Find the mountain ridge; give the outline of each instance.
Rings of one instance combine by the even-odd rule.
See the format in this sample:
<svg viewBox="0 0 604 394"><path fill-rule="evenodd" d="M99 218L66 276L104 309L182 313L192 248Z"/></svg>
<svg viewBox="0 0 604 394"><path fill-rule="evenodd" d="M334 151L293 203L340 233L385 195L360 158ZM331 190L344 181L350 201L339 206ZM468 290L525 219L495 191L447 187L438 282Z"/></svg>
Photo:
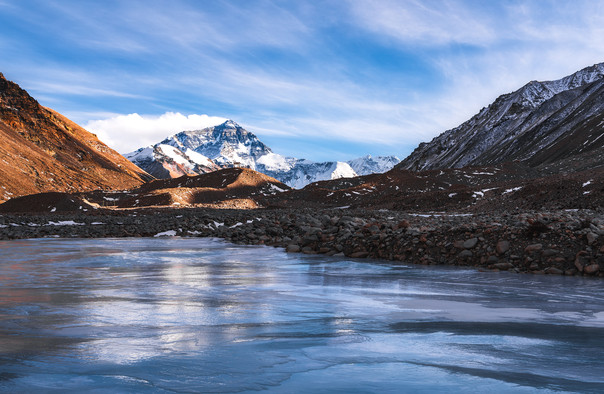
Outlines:
<svg viewBox="0 0 604 394"><path fill-rule="evenodd" d="M565 147L555 142L571 129L568 125L578 126L582 123L589 123L590 119L602 112L603 104L601 89L604 84L604 62L583 69L559 80L541 82L531 81L516 91L499 96L492 104L482 109L470 119L457 127L444 132L431 141L422 143L396 167L417 171L431 169L458 168L470 165L490 165L512 160L526 161L533 166L543 165L548 161L543 149L549 147L549 155L558 152L554 155L560 159L578 152L565 152ZM592 135L596 130L592 127ZM600 148L600 144L593 147Z"/></svg>
<svg viewBox="0 0 604 394"><path fill-rule="evenodd" d="M378 171L383 173L401 160L393 156L373 158L369 156L345 162L337 161L316 163L308 160L282 156L274 152L255 135L230 119L221 124L198 130L182 131L166 138L157 144L134 151L125 155L130 160L158 178L163 178L184 175L194 175L214 171L218 168L226 168L240 166L255 170L275 178L291 187L300 188L312 182L343 177L352 177ZM357 172L351 165L356 166Z"/></svg>

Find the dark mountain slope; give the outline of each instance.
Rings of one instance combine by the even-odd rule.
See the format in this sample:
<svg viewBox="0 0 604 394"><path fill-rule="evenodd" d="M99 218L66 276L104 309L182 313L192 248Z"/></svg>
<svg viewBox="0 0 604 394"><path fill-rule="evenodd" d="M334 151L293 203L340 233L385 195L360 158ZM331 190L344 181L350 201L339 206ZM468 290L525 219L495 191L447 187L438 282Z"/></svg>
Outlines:
<svg viewBox="0 0 604 394"><path fill-rule="evenodd" d="M600 120L604 112L604 63L590 67L557 81L539 82L533 81L515 92L500 96L495 102L461 125L438 136L429 143L423 143L408 157L399 164L397 168L415 170L450 168L458 168L469 165L491 165L514 160L521 160L534 167L558 161L586 151L602 149L603 142L598 138L604 131Z"/></svg>

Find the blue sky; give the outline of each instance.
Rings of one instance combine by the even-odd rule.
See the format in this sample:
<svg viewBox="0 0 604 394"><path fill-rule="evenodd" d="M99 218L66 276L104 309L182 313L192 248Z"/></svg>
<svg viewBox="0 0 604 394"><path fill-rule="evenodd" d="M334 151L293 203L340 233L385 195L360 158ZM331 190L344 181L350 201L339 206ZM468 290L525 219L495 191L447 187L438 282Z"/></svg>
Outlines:
<svg viewBox="0 0 604 394"><path fill-rule="evenodd" d="M183 129L195 129L228 117L245 126L278 153L316 160L348 160L365 154L406 156L420 143L462 123L501 94L515 90L531 80L553 80L604 60L604 1L399 1L391 0L259 1L249 0L176 1L0 0L0 72L20 85L41 102L97 133L102 140L123 153L158 141Z"/></svg>

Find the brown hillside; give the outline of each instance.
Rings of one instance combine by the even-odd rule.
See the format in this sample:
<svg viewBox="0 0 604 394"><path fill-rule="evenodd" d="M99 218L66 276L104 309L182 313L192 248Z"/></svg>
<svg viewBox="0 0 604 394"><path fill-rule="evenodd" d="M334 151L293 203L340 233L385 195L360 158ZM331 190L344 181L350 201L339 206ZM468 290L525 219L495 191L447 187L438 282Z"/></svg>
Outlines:
<svg viewBox="0 0 604 394"><path fill-rule="evenodd" d="M49 191L72 192L99 189L123 189L135 187L152 178L146 173L100 141L97 137L58 113L42 106L24 90L14 83L5 79L0 72L0 138L2 142L0 146L0 202L18 196Z"/></svg>
<svg viewBox="0 0 604 394"><path fill-rule="evenodd" d="M288 186L267 175L245 168L230 168L195 176L184 176L174 179L155 180L129 192L127 198L120 199L117 205L121 208L149 206L165 206L178 205L183 206L210 205L218 207L245 208L254 208L259 206L259 201L268 196L290 189Z"/></svg>

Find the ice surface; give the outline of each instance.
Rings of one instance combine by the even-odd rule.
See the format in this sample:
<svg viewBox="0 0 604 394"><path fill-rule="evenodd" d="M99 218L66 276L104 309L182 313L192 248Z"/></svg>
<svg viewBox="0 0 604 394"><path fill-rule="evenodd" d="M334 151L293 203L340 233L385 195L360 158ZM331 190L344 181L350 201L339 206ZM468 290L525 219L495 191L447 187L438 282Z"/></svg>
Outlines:
<svg viewBox="0 0 604 394"><path fill-rule="evenodd" d="M511 273L483 273L470 269L414 266L285 253L277 248L235 246L218 240L165 237L156 239L34 240L0 242L0 356L2 360L0 392L300 392L598 392L604 384L602 353L604 349L604 302L600 282L576 277L518 275Z"/></svg>

